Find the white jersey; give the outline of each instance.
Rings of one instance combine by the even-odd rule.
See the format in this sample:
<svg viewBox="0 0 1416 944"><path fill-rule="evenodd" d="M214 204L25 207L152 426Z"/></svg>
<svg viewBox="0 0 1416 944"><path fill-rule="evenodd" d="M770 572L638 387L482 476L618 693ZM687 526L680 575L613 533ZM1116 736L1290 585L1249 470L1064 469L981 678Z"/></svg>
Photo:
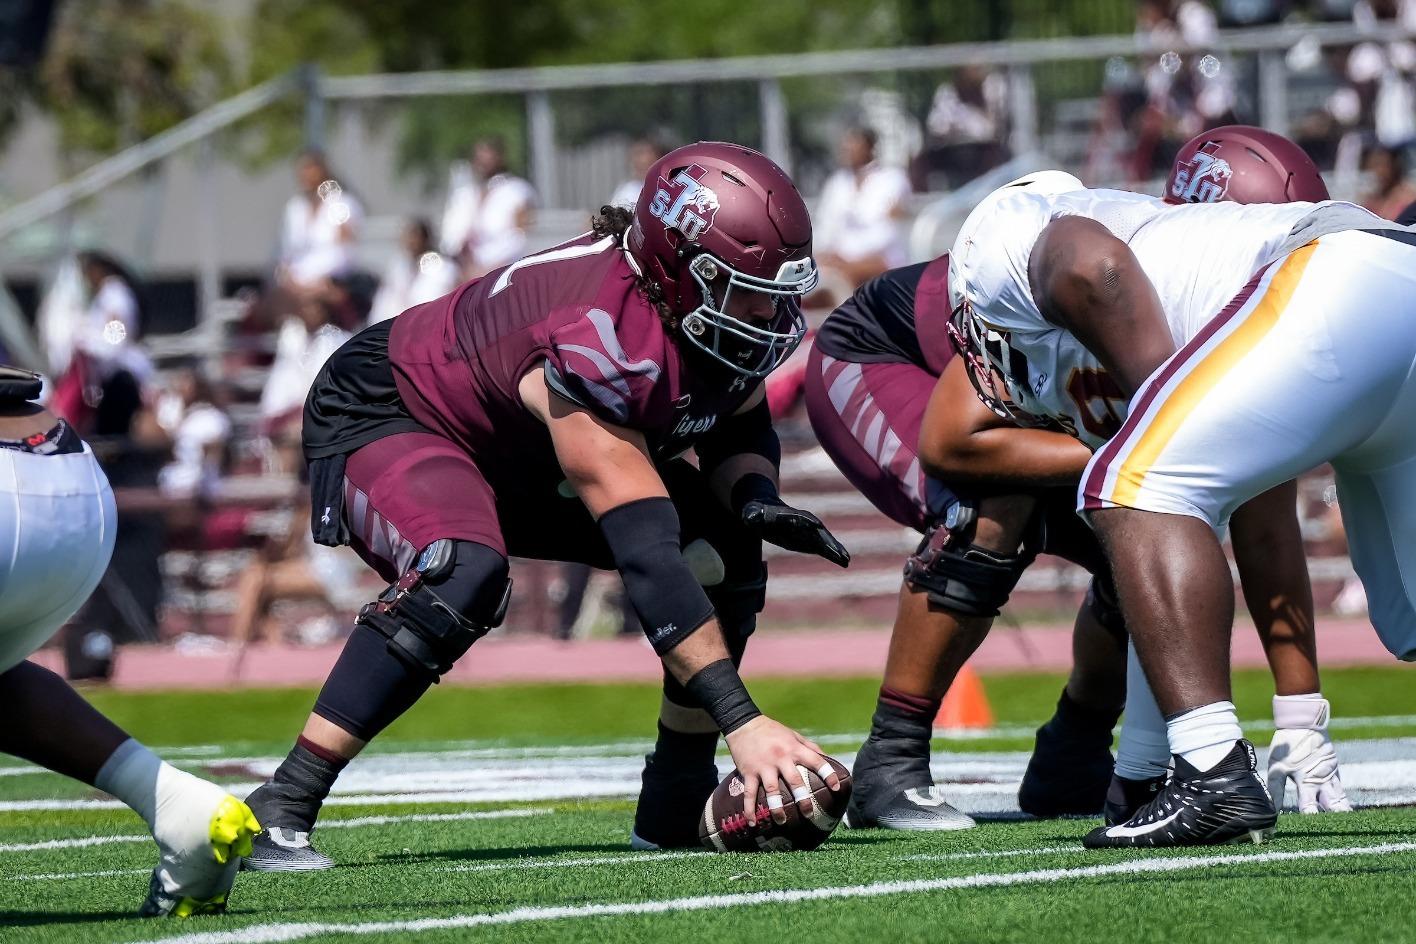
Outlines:
<svg viewBox="0 0 1416 944"><path fill-rule="evenodd" d="M1071 215L1093 218L1129 245L1157 291L1174 341L1178 347L1193 338L1262 268L1292 248L1293 237L1323 204L1300 203L1248 205L1217 203L1170 206L1155 198L1123 191L1088 189L1052 195L1021 189L1001 197L977 220L971 218L951 255L950 286L969 302L975 314L992 329L1006 334L1009 346L1026 360L1028 375L1019 406L1032 413L1052 417L1094 450L1111 437L1127 413L1126 399L1095 358L1073 335L1044 320L1032 296L1028 275L1028 261L1039 234L1052 220Z"/></svg>

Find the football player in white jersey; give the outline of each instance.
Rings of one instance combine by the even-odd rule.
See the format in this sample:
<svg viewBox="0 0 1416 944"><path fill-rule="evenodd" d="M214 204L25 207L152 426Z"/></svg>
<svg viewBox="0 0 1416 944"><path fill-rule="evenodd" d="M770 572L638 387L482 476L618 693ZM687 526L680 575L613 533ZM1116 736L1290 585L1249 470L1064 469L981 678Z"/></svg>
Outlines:
<svg viewBox="0 0 1416 944"><path fill-rule="evenodd" d="M8 550L0 562L0 718L0 750L96 787L122 800L146 821L160 852L140 914L184 916L223 912L242 855L248 854L258 825L247 806L222 788L168 765L92 707L56 674L26 659L82 605L104 573L113 550L116 521L113 494L92 453L68 425L35 403L42 387L38 374L0 365L0 527L0 546Z"/></svg>
<svg viewBox="0 0 1416 944"><path fill-rule="evenodd" d="M1338 811L1351 809L1339 779L1336 752L1326 730L1330 709L1320 690L1311 592L1295 508L1296 483L1288 482L1242 508L1234 529L1234 555L1248 607L1260 634L1275 681L1273 704L1275 731L1269 750L1269 786L1280 807L1289 781L1293 784L1297 808L1303 812ZM1327 189L1315 165L1296 144L1275 133L1248 126L1227 126L1199 134L1180 149L1163 191L1166 204L1227 200L1241 204L1328 200ZM1004 431L996 428L1001 421L987 410L961 410L959 397L970 387L962 362L945 372L930 400L929 421L921 428L920 457L958 478L983 476L997 485L1034 485L1016 468L998 464L1004 455L981 447ZM1105 811L1107 824L1124 822L1163 785L1171 757L1164 723L1132 651L1126 713ZM1097 445L1121 425L1113 390L1098 387L1099 375L1079 373L1067 390L1076 401L1081 422L1070 422ZM1089 453L1083 450L1075 471L1079 477ZM1055 434L1035 429L1031 436Z"/></svg>
<svg viewBox="0 0 1416 944"><path fill-rule="evenodd" d="M1416 575L1416 554L1392 538L1416 527L1416 386L1415 235L1347 203L1252 205L1206 203L1166 209L1157 201L1117 191L1086 191L1066 175L1054 173L991 194L967 219L950 257L954 323L979 394L989 405L1024 425L1047 421L1068 425L1098 450L1083 477L1081 504L1108 551L1137 652L1165 718L1175 769L1164 789L1128 821L1089 834L1087 846L1182 845L1265 837L1277 816L1230 703L1228 649L1234 607L1229 571L1217 537L1241 506L1327 460L1335 465L1355 565L1368 591L1377 630L1394 655L1416 659L1416 607L1402 585ZM1088 426L1100 407L1127 418L1115 437Z"/></svg>

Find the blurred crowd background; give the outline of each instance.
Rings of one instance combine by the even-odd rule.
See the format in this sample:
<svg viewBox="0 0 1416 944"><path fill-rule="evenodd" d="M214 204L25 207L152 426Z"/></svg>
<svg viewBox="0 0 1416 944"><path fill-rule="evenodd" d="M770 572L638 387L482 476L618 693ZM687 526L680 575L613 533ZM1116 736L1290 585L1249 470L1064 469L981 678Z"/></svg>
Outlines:
<svg viewBox="0 0 1416 944"><path fill-rule="evenodd" d="M601 204L634 204L646 169L664 150L695 139L727 139L762 148L790 170L812 207L823 288L810 301L813 324L860 284L886 269L939 254L976 198L1006 180L1039 167L1064 167L1092 184L1157 192L1178 145L1205 128L1236 122L1261 124L1295 137L1321 166L1333 193L1391 218L1416 198L1407 163L1416 130L1416 0L818 0L807 5L546 0L509 11L497 3L138 0L0 1L0 359L43 371L51 404L96 446L120 498L120 543L109 575L62 639L72 676L104 677L116 644L168 642L193 651L230 651L235 675L249 645L322 645L345 633L351 612L380 589L349 552L313 545L300 481L299 424L306 390L324 359L354 332L528 253L578 234ZM775 556L767 626L888 625L902 556L915 542L853 494L813 442L800 407L800 369L791 363L772 378L769 392L787 450L783 475L796 503L822 513L856 554L844 577L811 562ZM561 565L523 565L507 631L571 637L639 631L613 577ZM1303 482L1303 519L1320 606L1359 615L1366 603L1347 562L1329 480L1319 473ZM1022 619L1063 614L1085 582L1069 565L1050 561L1028 573L1010 612Z"/></svg>

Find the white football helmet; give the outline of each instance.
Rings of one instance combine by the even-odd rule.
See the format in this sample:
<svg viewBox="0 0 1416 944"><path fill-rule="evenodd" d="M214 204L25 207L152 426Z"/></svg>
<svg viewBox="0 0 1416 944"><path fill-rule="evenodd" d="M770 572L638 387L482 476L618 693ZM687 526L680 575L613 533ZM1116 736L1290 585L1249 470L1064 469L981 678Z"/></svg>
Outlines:
<svg viewBox="0 0 1416 944"><path fill-rule="evenodd" d="M1047 170L1026 175L990 193L974 208L963 224L951 250L948 282L951 310L948 334L958 352L964 358L968 375L981 401L999 416L1021 426L1053 426L1051 420L1028 411L1021 406L1029 375L1025 359L1009 345L1008 330L987 323L984 300L1027 291L1028 279L1025 259L1009 259L999 252L1002 241L997 238L999 228L1012 228L1019 222L998 211L1006 198L1021 191L1052 195L1085 189L1079 179L1063 171Z"/></svg>

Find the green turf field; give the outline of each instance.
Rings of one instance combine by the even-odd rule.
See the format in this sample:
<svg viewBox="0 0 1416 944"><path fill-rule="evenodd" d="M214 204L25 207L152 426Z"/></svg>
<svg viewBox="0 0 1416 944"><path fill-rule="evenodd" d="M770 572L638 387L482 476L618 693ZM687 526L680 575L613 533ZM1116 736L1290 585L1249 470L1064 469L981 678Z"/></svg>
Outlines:
<svg viewBox="0 0 1416 944"><path fill-rule="evenodd" d="M936 771L965 808L996 810L975 830L930 837L842 830L818 853L715 856L704 853L631 853L625 848L635 777L658 695L648 686L513 687L482 690L441 688L348 770L315 838L343 867L310 875L243 874L226 917L159 923L129 917L143 896L153 856L136 817L87 789L0 759L0 942L269 941L640 940L717 941L760 937L892 941L1416 941L1416 931L1399 906L1416 890L1416 809L1416 743L1416 687L1408 670L1391 669L1326 672L1345 778L1355 795L1387 805L1341 815L1281 818L1278 839L1264 846L1144 853L1088 853L1078 843L1090 821L1020 822L1005 811L1030 743L1027 731L1048 715L1061 679L1044 676L993 676L985 680L999 725L989 736L940 740ZM223 696L95 693L92 700L185 766L244 789L260 780L287 746L313 696L309 691L237 693ZM869 716L876 681L756 681L753 690L767 711L820 737L832 753L852 754ZM1260 673L1239 676L1237 701L1257 744L1267 742L1268 684Z"/></svg>

